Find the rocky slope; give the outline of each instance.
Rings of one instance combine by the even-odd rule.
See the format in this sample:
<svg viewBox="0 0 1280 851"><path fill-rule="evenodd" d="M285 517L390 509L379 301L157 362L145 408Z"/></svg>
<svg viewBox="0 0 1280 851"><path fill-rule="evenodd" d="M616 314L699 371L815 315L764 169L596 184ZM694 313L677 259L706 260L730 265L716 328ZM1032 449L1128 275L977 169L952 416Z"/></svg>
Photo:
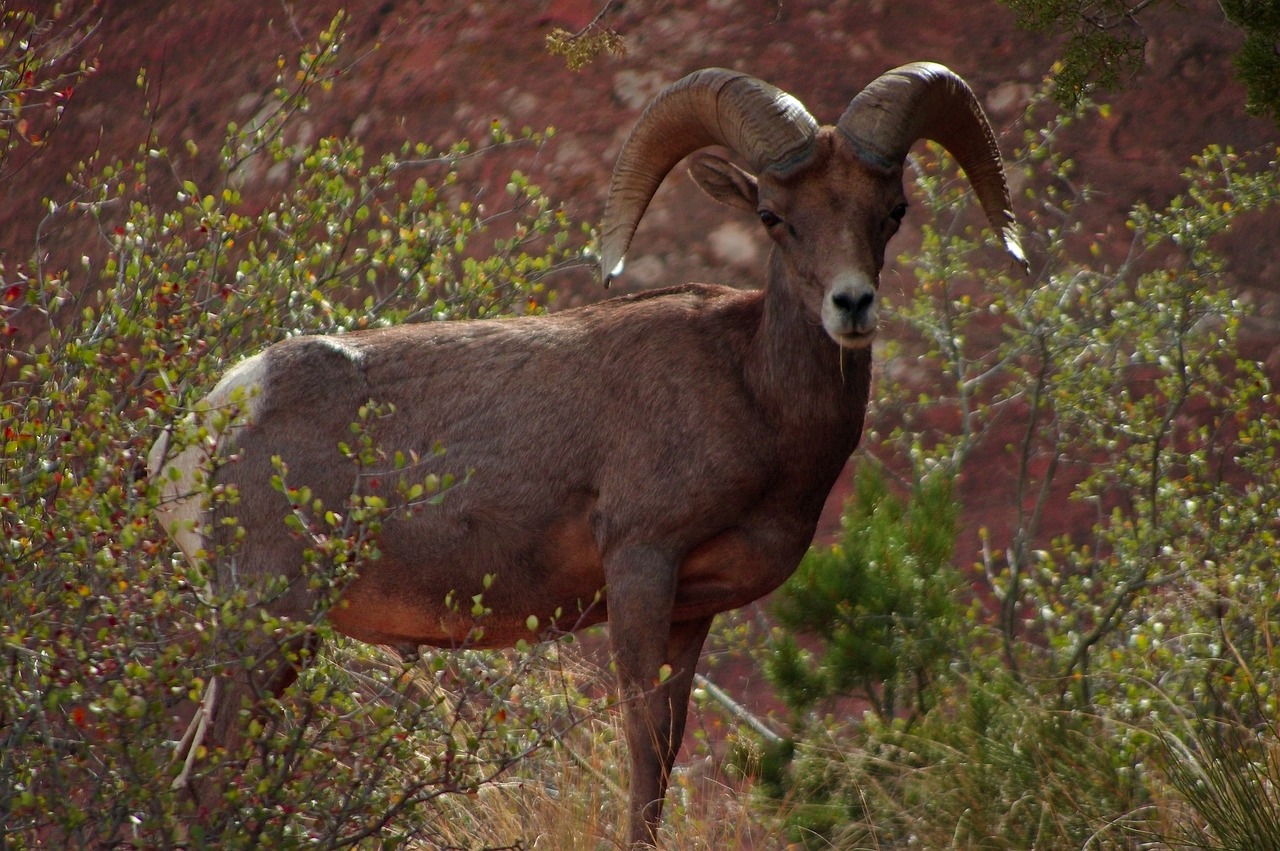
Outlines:
<svg viewBox="0 0 1280 851"><path fill-rule="evenodd" d="M125 154L150 137L175 147L190 137L207 150L217 144L228 121L246 123L265 106L282 56L290 68L297 53L340 8L348 12L345 79L315 103L302 134L355 134L373 151L391 149L408 139L441 143L483 136L492 119L559 128L560 136L536 164L534 175L582 219L597 219L611 162L634 118L655 89L697 67L717 65L747 70L799 96L819 119L833 120L861 85L890 66L918 59L941 61L961 73L982 96L993 122L1010 148L1020 132L1016 121L1055 56L1055 44L1015 29L1009 11L991 0L958 6L933 0L906 3L860 0L821 2L695 0L618 4L608 20L626 36L626 56L603 58L576 74L544 50L544 37L553 27L581 28L599 11L599 0L455 3L435 0L325 0L300 5L274 0L249 5L221 0L194 5L155 0L102 0L103 23L92 41L100 47L100 71L77 91L68 120L37 167L1 190L0 243L11 256L30 241L32 201L67 196L63 173L95 149ZM1177 173L1210 141L1248 149L1275 137L1274 127L1243 115L1241 88L1230 79L1229 62L1236 38L1212 3L1197 1L1147 21L1149 70L1130 90L1115 97L1112 118L1086 126L1072 138L1083 181L1105 188L1115 218L1097 222L1104 233L1136 198L1158 203L1177 190ZM627 285L637 287L691 278L756 280L764 247L750 222L707 206L685 180L671 180L660 193L639 236ZM1276 278L1274 260L1260 244L1248 253L1243 283L1266 286ZM279 188L286 174L265 168L248 176L248 190L265 194ZM574 299L596 296L583 278L564 285ZM136 86L140 65L148 68L148 90ZM147 103L154 107L154 120L143 117Z"/></svg>

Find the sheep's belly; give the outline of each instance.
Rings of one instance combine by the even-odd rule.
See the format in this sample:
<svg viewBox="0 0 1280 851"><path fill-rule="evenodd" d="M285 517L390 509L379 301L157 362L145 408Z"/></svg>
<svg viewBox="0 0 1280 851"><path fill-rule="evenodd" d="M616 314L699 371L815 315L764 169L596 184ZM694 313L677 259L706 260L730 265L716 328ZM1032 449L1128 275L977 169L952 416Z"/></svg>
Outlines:
<svg viewBox="0 0 1280 851"><path fill-rule="evenodd" d="M496 593L487 598L483 592L473 596L456 593L450 596L448 606L444 605L444 592L431 601L368 591L358 579L329 614L329 620L338 632L362 641L395 646L416 645L450 648L495 648L512 646L521 640L533 642L552 634L571 631L601 622L607 617L602 597L598 602L591 593L556 597L530 589L518 601Z"/></svg>

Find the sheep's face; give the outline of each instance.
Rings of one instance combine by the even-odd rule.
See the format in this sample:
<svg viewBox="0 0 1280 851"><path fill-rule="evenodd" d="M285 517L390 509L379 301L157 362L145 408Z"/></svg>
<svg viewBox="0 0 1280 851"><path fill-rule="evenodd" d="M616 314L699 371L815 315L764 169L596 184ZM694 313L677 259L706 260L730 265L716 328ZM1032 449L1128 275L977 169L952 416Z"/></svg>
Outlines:
<svg viewBox="0 0 1280 851"><path fill-rule="evenodd" d="M777 247L774 262L783 264L788 282L806 308L838 345L853 348L869 346L877 329L879 306L878 285L887 243L897 231L907 207L902 187L901 167L887 171L870 167L858 158L839 136L823 133L810 160L788 173L776 174L766 169L758 178L717 157L701 154L690 169L699 185L716 199L755 213Z"/></svg>

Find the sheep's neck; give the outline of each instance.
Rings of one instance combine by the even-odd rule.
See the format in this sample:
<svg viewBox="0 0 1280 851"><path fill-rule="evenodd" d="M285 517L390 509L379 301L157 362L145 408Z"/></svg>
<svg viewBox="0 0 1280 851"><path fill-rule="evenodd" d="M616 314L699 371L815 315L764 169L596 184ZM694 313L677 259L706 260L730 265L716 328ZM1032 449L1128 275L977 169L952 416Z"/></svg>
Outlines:
<svg viewBox="0 0 1280 851"><path fill-rule="evenodd" d="M770 279L765 288L760 326L754 341L747 374L753 390L779 428L799 428L816 438L856 443L868 397L870 380L870 349L843 349L829 337L818 320L805 311L781 261L775 255L770 262Z"/></svg>

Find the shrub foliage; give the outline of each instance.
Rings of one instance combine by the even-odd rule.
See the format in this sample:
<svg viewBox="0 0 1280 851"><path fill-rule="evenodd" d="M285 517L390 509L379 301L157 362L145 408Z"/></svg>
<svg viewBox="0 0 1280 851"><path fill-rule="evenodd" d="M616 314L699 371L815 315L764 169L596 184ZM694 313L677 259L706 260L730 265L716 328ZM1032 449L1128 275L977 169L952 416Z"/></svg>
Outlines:
<svg viewBox="0 0 1280 851"><path fill-rule="evenodd" d="M958 552L959 582L941 564L902 572L901 545L870 524L886 497L864 492L846 511L846 542L811 554L776 603L785 635L770 644L770 669L793 713L798 739L760 764L774 794L790 798L792 835L817 847L1136 847L1152 838L1202 847L1261 847L1280 843L1271 826L1253 846L1231 839L1261 830L1248 802L1273 801L1277 656L1270 626L1276 619L1275 551L1280 502L1280 423L1269 378L1236 344L1250 308L1227 286L1229 265L1217 241L1240 219L1280 199L1276 152L1245 155L1215 147L1202 152L1185 172L1186 190L1162 209L1139 204L1127 218L1132 238L1127 255L1112 260L1078 225L1093 193L1078 184L1057 143L1090 107L1028 132L1014 159L1036 260L1030 280L987 265L966 213L963 186L940 155L915 161L917 194L928 211L921 251L908 259L917 280L894 307L900 333L880 380L868 453L916 492L896 524L909 537L913 512L932 512L946 530L949 512L928 506L923 483L979 475L997 489L983 498L1004 507L980 533L978 552ZM859 698L871 711L847 721L821 712L812 695ZM879 630L874 649L853 654L868 673L849 678L849 637ZM931 587L942 587L952 605L908 607L918 620L900 617L902 599L924 601ZM947 664L919 664L918 648L945 635ZM909 690L928 699L892 704L908 671ZM1072 534L1072 517L1085 519L1088 535ZM993 456L1005 474L989 475Z"/></svg>
<svg viewBox="0 0 1280 851"><path fill-rule="evenodd" d="M434 803L490 785L532 750L559 737L583 717L580 695L563 685L536 699L514 700L509 689L555 652L545 647L506 657L463 653L413 664L386 652L332 640L291 691L248 722L254 734L241 754L198 746L188 767L175 746L211 680L241 664L251 636L329 635L322 615L350 574L377 554L377 530L387 512L426 506L443 496L449 482L411 482L383 500L356 494L346 506L317 506L281 472L281 494L294 504L297 531L311 536L310 581L330 590L308 623L284 623L264 616L232 589L209 589L201 564L186 564L152 521L161 488L145 471L147 449L164 428L174 427L178 447L203 435L183 419L229 363L287 335L542 311L546 276L569 260L572 228L544 194L518 171L489 195L505 201L487 210L456 183L469 158L538 149L550 133L514 135L496 124L485 143L434 151L421 143L375 157L350 138L297 142L290 122L336 79L344 21L339 16L292 68L282 62L273 104L249 126L231 126L219 151L147 141L132 158L81 163L64 197L33 213L60 227L84 225L95 235L80 264L55 268L38 246L30 263L0 267L0 414L4 468L0 481L0 847L365 847L439 836ZM0 76L20 75L32 92L67 87L65 39L31 36L83 23L5 15L3 44L25 39L23 50L0 53ZM380 409L371 405L353 425L348 450L353 475L389 448L376 440ZM286 190L266 202L246 200L239 191L247 173L270 168L288 174ZM184 767L217 792L198 801L172 783ZM14 129L24 99L9 94L0 128ZM4 153L28 150L8 138ZM187 175L213 172L203 185Z"/></svg>

